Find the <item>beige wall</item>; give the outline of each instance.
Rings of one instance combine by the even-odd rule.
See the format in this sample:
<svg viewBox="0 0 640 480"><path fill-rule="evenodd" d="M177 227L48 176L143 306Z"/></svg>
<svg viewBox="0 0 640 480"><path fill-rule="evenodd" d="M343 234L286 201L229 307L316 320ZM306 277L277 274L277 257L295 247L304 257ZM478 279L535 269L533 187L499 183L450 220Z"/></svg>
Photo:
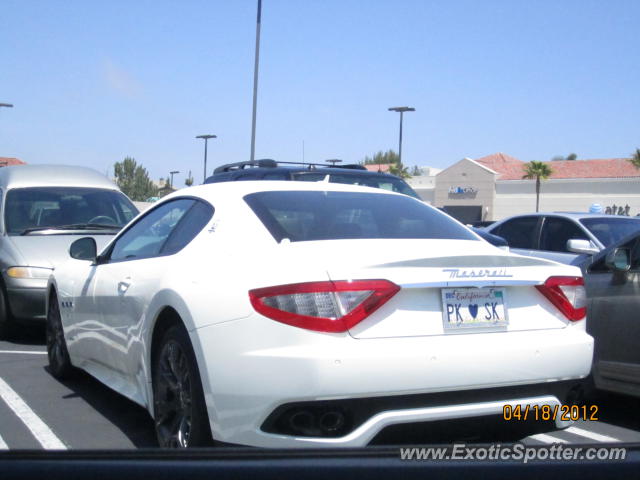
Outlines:
<svg viewBox="0 0 640 480"><path fill-rule="evenodd" d="M423 201L427 202L432 205L434 205L435 199L435 189L433 188L426 189L424 188L417 188L413 188Z"/></svg>
<svg viewBox="0 0 640 480"><path fill-rule="evenodd" d="M630 215L634 216L640 212L640 178L613 178L609 179L566 179L546 180L541 183L540 204L540 211L570 211L587 212L592 203L599 203L603 208L614 205L619 206L630 205ZM499 220L508 216L535 211L536 200L535 189L535 181L531 180L496 181L496 190L494 220Z"/></svg>
<svg viewBox="0 0 640 480"><path fill-rule="evenodd" d="M505 181L495 180L495 174L465 158L433 177L414 177L409 182L422 199L438 207L453 205L467 206L469 205L482 206L485 220L498 220L513 215L534 212L536 203L535 180L511 180ZM634 216L640 213L640 177L634 178L565 179L546 180L542 182L540 200L540 211L570 211L587 212L591 204L598 203L604 208L608 206L630 206L630 215ZM449 193L449 187L474 187L477 193L457 195Z"/></svg>
<svg viewBox="0 0 640 480"><path fill-rule="evenodd" d="M483 219L491 219L494 213L495 183L495 174L472 161L464 159L439 173L436 177L436 183L434 197L434 205L438 207L451 206L483 206ZM449 192L450 187L471 187L475 189L474 193L455 194Z"/></svg>
<svg viewBox="0 0 640 480"><path fill-rule="evenodd" d="M406 179L407 183L412 187L421 198L423 200L433 205L435 197L435 175L422 175L418 176L414 176Z"/></svg>

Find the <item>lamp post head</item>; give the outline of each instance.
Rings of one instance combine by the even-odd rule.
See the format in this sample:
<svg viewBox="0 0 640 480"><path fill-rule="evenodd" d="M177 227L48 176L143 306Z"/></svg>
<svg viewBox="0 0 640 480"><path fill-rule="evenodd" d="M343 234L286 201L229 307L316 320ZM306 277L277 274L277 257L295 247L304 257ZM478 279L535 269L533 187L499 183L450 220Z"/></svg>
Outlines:
<svg viewBox="0 0 640 480"><path fill-rule="evenodd" d="M215 135L206 134L204 135L199 135L194 138L204 139L207 140L211 138L217 138L217 136Z"/></svg>
<svg viewBox="0 0 640 480"><path fill-rule="evenodd" d="M7 103L0 103L0 107L5 107L12 108L13 106L13 104Z"/></svg>
<svg viewBox="0 0 640 480"><path fill-rule="evenodd" d="M398 112L400 113L407 112L411 112L415 111L415 108L406 106L402 106L400 107L391 107L387 109L390 111Z"/></svg>

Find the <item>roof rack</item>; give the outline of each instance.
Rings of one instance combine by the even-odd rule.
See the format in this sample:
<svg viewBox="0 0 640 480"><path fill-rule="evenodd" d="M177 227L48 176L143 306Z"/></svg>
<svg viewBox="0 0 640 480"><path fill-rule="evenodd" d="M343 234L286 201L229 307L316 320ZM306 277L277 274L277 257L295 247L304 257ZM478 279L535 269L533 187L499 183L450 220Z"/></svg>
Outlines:
<svg viewBox="0 0 640 480"><path fill-rule="evenodd" d="M332 165L331 168L347 169L362 170L367 170L367 169L364 165L356 164L347 164L345 165Z"/></svg>
<svg viewBox="0 0 640 480"><path fill-rule="evenodd" d="M261 160L239 162L227 164L218 167L214 170L214 174L236 170L244 169L245 168L250 167L273 168L277 167L277 162L272 159L259 159Z"/></svg>
<svg viewBox="0 0 640 480"><path fill-rule="evenodd" d="M223 165L215 169L213 173L215 174L248 168L275 168L280 164L305 166L310 170L314 170L318 167L330 168L347 169L366 170L366 167L356 164L350 164L338 166L337 165L313 163L284 161L278 162L272 159L259 159L261 160L237 162Z"/></svg>

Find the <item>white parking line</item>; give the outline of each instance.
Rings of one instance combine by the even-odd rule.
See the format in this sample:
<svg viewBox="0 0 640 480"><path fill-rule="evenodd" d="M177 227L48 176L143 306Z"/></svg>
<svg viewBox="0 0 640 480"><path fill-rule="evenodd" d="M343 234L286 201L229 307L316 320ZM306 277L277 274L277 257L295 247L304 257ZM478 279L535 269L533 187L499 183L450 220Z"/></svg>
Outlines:
<svg viewBox="0 0 640 480"><path fill-rule="evenodd" d="M44 449L50 449L67 450L66 446L40 418L4 380L0 377L0 396L8 406L20 419L31 432Z"/></svg>
<svg viewBox="0 0 640 480"><path fill-rule="evenodd" d="M548 444L561 443L569 443L568 441L546 434L541 433L539 434L531 435L529 438Z"/></svg>
<svg viewBox="0 0 640 480"><path fill-rule="evenodd" d="M26 354L41 355L45 355L48 353L45 351L33 351L13 350L0 350L0 354L5 354L3 353L12 354Z"/></svg>
<svg viewBox="0 0 640 480"><path fill-rule="evenodd" d="M4 440L3 439L1 435L0 438L0 450L8 450L8 446Z"/></svg>
<svg viewBox="0 0 640 480"><path fill-rule="evenodd" d="M586 430L582 429L578 427L571 426L564 430L567 432L587 438L600 442L611 443L620 442L622 441L618 439L610 436L600 434Z"/></svg>

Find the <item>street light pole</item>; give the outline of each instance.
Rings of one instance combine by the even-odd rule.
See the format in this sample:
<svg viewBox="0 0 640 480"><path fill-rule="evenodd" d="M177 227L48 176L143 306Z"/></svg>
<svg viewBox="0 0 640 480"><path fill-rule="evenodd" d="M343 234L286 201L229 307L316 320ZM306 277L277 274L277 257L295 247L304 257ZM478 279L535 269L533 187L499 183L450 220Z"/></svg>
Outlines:
<svg viewBox="0 0 640 480"><path fill-rule="evenodd" d="M203 184L206 179L207 171L207 149L208 139L213 138L217 138L217 135L205 134L203 135L199 135L194 138L204 139L205 143L204 154L204 173Z"/></svg>
<svg viewBox="0 0 640 480"><path fill-rule="evenodd" d="M388 108L389 111L400 112L399 140L399 144L398 161L400 167L402 167L402 144L403 122L403 112L411 112L415 111L415 108L405 106L403 107L392 107Z"/></svg>
<svg viewBox="0 0 640 480"><path fill-rule="evenodd" d="M252 121L251 144L250 161L254 162L255 156L255 142L256 122L257 100L258 79L259 59L260 36L261 20L261 8L262 0L258 0L257 11L256 38L254 68L253 100Z"/></svg>
<svg viewBox="0 0 640 480"><path fill-rule="evenodd" d="M178 174L181 172L179 171L171 171L170 174L171 178L170 179L170 185L172 189L173 187L173 178L174 174Z"/></svg>

